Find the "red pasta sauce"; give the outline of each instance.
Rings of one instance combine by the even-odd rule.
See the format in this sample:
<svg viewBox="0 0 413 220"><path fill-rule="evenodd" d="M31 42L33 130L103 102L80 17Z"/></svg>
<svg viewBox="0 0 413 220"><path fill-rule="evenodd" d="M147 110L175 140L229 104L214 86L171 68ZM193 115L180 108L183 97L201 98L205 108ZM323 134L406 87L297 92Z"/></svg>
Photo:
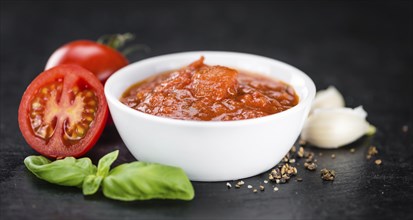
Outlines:
<svg viewBox="0 0 413 220"><path fill-rule="evenodd" d="M222 66L211 66L204 64L204 56L182 69L165 72L146 79L133 85L125 91L120 100L126 105L136 110L149 114L176 119L187 120L214 121L229 121L256 118L273 114L284 111L297 105L299 99L294 90L293 87L281 81L261 75L251 73Z"/></svg>

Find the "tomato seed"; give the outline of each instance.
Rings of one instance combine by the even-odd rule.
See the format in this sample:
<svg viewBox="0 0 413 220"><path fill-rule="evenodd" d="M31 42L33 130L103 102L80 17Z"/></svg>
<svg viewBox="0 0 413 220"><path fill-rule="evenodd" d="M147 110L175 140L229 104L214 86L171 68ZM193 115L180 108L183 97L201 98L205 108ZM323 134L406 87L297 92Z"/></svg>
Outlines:
<svg viewBox="0 0 413 220"><path fill-rule="evenodd" d="M77 126L76 133L78 136L82 136L82 138L85 132L85 129L80 126Z"/></svg>
<svg viewBox="0 0 413 220"><path fill-rule="evenodd" d="M45 87L41 89L41 93L44 94L48 94L49 90L47 87Z"/></svg>
<svg viewBox="0 0 413 220"><path fill-rule="evenodd" d="M40 108L41 106L42 105L38 102L33 102L31 107L32 107L33 110L36 110Z"/></svg>
<svg viewBox="0 0 413 220"><path fill-rule="evenodd" d="M95 100L91 100L93 101L89 101L88 104L88 105L92 106L96 106L96 104L97 104Z"/></svg>
<svg viewBox="0 0 413 220"><path fill-rule="evenodd" d="M93 92L87 90L85 93L85 97L93 97L94 96Z"/></svg>
<svg viewBox="0 0 413 220"><path fill-rule="evenodd" d="M88 108L84 110L86 111L84 112L89 113L95 113L95 110L91 108Z"/></svg>
<svg viewBox="0 0 413 220"><path fill-rule="evenodd" d="M72 88L72 91L74 95L77 95L79 91L79 87L76 86Z"/></svg>

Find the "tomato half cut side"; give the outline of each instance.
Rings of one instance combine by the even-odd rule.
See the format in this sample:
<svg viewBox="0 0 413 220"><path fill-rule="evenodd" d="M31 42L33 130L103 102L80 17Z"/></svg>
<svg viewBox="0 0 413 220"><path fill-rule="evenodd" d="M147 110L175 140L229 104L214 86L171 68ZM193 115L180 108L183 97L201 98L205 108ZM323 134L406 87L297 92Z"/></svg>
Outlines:
<svg viewBox="0 0 413 220"><path fill-rule="evenodd" d="M104 94L103 86L93 73L77 65L60 65L44 72L38 75L28 87L24 93L19 107L18 120L20 129L27 143L36 151L45 156L53 158L61 158L69 156L80 157L93 147L99 138L105 126L108 114L108 109L106 100Z"/></svg>

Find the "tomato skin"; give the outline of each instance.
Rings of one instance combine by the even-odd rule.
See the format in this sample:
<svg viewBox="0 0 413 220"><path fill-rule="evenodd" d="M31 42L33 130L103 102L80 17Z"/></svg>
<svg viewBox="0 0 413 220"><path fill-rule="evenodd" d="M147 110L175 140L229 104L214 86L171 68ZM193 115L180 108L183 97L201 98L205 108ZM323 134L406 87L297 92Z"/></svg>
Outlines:
<svg viewBox="0 0 413 220"><path fill-rule="evenodd" d="M46 64L45 71L53 67L63 64L76 64L86 69L95 74L98 79L104 84L109 77L115 72L129 63L128 61L121 53L114 49L105 45L93 41L85 40L77 40L66 44L57 49L51 56Z"/></svg>
<svg viewBox="0 0 413 220"><path fill-rule="evenodd" d="M108 108L106 99L104 95L103 86L93 73L77 65L60 65L43 72L36 77L27 88L22 97L18 112L18 119L19 127L24 138L29 145L35 150L46 157L55 158L61 158L70 156L79 157L83 155L87 152L95 145L104 129L108 115ZM63 107L71 105L72 101L65 97L72 90L70 90L78 81L87 82L87 88L93 91L98 104L94 118L87 132L83 138L75 144L69 146L65 146L62 139L62 128L64 117L58 114L56 115L57 121L52 137L47 141L35 135L30 120L30 109L33 101L39 93L38 93L43 86L55 81L59 78L63 78L63 91L58 102L58 106L63 115L68 115L67 110Z"/></svg>

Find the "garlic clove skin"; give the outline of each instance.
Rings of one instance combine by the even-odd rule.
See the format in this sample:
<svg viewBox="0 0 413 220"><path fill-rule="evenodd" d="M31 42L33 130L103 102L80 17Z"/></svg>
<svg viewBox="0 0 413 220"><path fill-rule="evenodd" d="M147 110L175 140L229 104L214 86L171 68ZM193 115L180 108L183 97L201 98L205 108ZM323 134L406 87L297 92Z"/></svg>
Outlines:
<svg viewBox="0 0 413 220"><path fill-rule="evenodd" d="M340 147L351 143L358 139L370 131L371 131L371 126L366 120L367 114L361 106L354 109L348 108L330 108L316 109L308 118L305 123L301 134L301 138L317 147L331 149Z"/></svg>
<svg viewBox="0 0 413 220"><path fill-rule="evenodd" d="M343 97L339 91L333 86L329 86L326 90L321 90L317 92L311 108L310 115L315 109L322 108L336 108L343 107L345 106L345 102Z"/></svg>

